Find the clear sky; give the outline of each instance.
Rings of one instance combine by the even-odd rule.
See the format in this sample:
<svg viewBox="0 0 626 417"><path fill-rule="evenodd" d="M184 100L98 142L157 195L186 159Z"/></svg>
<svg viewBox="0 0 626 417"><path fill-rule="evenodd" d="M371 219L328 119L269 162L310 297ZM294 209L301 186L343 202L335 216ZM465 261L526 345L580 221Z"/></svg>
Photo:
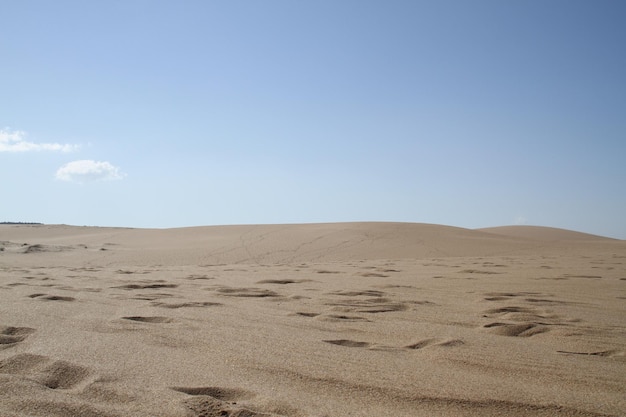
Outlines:
<svg viewBox="0 0 626 417"><path fill-rule="evenodd" d="M434 223L473 228L513 224L554 226L626 239L626 2L619 0L472 0L314 0L218 0L108 0L94 1L0 0L0 220L108 226L161 227L226 224L364 221L400 221Z"/></svg>

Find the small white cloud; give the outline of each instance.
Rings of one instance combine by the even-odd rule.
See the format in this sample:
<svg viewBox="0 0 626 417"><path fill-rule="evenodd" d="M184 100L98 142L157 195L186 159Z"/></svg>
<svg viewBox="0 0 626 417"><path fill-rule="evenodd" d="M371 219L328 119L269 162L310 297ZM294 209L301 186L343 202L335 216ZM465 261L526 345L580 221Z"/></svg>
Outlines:
<svg viewBox="0 0 626 417"><path fill-rule="evenodd" d="M25 140L26 132L18 130L2 129L0 132L0 152L17 152L40 151L51 151L70 152L78 149L79 145L52 143L34 143Z"/></svg>
<svg viewBox="0 0 626 417"><path fill-rule="evenodd" d="M125 176L121 171L119 167L114 166L108 162L104 161L82 160L69 162L58 169L55 175L57 179L64 181L71 181L80 183L103 180L117 180L121 179Z"/></svg>

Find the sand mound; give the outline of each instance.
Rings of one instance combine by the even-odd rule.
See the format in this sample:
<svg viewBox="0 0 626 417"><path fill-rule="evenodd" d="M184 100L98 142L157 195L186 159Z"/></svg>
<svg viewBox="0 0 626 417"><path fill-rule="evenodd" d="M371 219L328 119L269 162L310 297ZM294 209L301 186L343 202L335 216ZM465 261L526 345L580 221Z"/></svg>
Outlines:
<svg viewBox="0 0 626 417"><path fill-rule="evenodd" d="M487 256L499 254L514 254L528 248L528 236L506 235L507 228L488 229L481 231L439 225L406 223L338 223L330 224L215 226L159 230L149 229L126 229L61 226L40 226L36 227L2 226L3 235L30 248L70 247L87 259L99 259L103 252L116 252L114 256L109 256L112 262L121 261L119 265L151 265L160 263L205 264L259 263L264 264L382 259L407 259L458 256ZM545 228L527 230L543 241L546 234ZM29 251L30 256L39 256L42 260L50 250ZM572 235L579 236L575 232L567 232L568 236ZM47 256L54 263L55 256ZM555 234L551 228L547 234Z"/></svg>
<svg viewBox="0 0 626 417"><path fill-rule="evenodd" d="M341 223L297 225L221 226L159 230L50 226L0 225L0 313L0 416L111 417L271 416L275 417L386 416L622 416L626 409L626 327L624 323L626 292L626 242L548 228L510 227L473 230L437 225L400 223Z"/></svg>

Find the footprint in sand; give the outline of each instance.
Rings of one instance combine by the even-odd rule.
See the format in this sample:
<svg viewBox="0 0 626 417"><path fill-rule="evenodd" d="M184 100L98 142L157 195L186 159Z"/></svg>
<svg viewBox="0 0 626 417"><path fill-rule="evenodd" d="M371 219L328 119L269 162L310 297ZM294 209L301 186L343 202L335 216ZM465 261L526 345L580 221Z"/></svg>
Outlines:
<svg viewBox="0 0 626 417"><path fill-rule="evenodd" d="M0 374L9 374L18 375L24 378L38 383L50 389L70 389L81 383L91 375L90 369L65 361L55 361L45 356L30 354L19 354L0 361Z"/></svg>
<svg viewBox="0 0 626 417"><path fill-rule="evenodd" d="M483 327L493 334L504 336L517 337L528 337L549 331L550 320L556 318L554 315L550 316L534 308L518 306L505 306L486 310L482 317L503 319L515 322L516 323L498 322L487 323Z"/></svg>
<svg viewBox="0 0 626 417"><path fill-rule="evenodd" d="M566 325L581 320L572 318L568 319L553 313L550 309L539 308L543 306L549 307L554 305L569 304L568 302L551 299L552 295L532 292L520 292L516 293L488 293L487 301L501 301L514 300L523 305L509 305L484 310L483 318L498 319L481 327L493 334L512 337L529 337L550 331L551 327Z"/></svg>
<svg viewBox="0 0 626 417"><path fill-rule="evenodd" d="M502 274L502 272L499 272L487 270L467 269L463 269L465 270L458 271L458 273L469 274L480 274L487 275Z"/></svg>
<svg viewBox="0 0 626 417"><path fill-rule="evenodd" d="M126 275L135 274L148 274L151 272L146 270L141 271L125 270L123 270L121 269L116 271L117 274L122 274Z"/></svg>
<svg viewBox="0 0 626 417"><path fill-rule="evenodd" d="M389 275L381 273L375 272L363 272L363 273L356 274L363 277L371 277L384 278L389 277Z"/></svg>
<svg viewBox="0 0 626 417"><path fill-rule="evenodd" d="M219 295L232 297L253 298L279 297L279 294L271 290L248 287L249 288L242 288L222 287L215 290Z"/></svg>
<svg viewBox="0 0 626 417"><path fill-rule="evenodd" d="M51 295L40 293L35 293L37 294L32 294L27 297L45 301L67 301L65 302L75 301L75 297L63 296Z"/></svg>
<svg viewBox="0 0 626 417"><path fill-rule="evenodd" d="M249 399L255 396L251 393L241 389L217 387L171 387L171 389L180 392L193 396L209 396L219 400L228 401L233 401Z"/></svg>
<svg viewBox="0 0 626 417"><path fill-rule="evenodd" d="M536 304L549 305L553 305L557 304L562 305L573 305L577 303L572 302L542 298L536 298L532 297L530 298L525 298L525 301Z"/></svg>
<svg viewBox="0 0 626 417"><path fill-rule="evenodd" d="M172 390L186 394L191 397L183 400L183 405L191 412L193 417L281 417L277 414L254 411L237 403L254 398L254 394L244 390L231 388L213 387L171 387Z"/></svg>
<svg viewBox="0 0 626 417"><path fill-rule="evenodd" d="M173 319L167 317L157 316L125 316L127 317L122 317L122 319L132 321L146 323L168 323L173 322Z"/></svg>
<svg viewBox="0 0 626 417"><path fill-rule="evenodd" d="M431 339L425 339L415 343L405 346L405 349L412 350L419 350L428 347L444 347L444 348L461 346L465 344L465 342L459 339L439 339L433 338Z"/></svg>
<svg viewBox="0 0 626 417"><path fill-rule="evenodd" d="M316 317L320 315L320 313L306 312L296 312L295 315L305 317Z"/></svg>
<svg viewBox="0 0 626 417"><path fill-rule="evenodd" d="M546 326L540 323L522 323L516 324L496 322L484 325L483 328L489 329L491 333L498 335L516 337L528 337L547 332L550 330Z"/></svg>
<svg viewBox="0 0 626 417"><path fill-rule="evenodd" d="M262 280L257 282L257 284L278 284L280 285L291 284L309 282L313 281L312 280L304 279L297 280L293 279L268 279L266 280Z"/></svg>
<svg viewBox="0 0 626 417"><path fill-rule="evenodd" d="M148 294L138 293L131 297L130 298L130 299L139 300L143 300L152 301L160 299L175 297L174 296L173 294L165 293L152 293ZM126 297L114 297L117 298L122 299L126 299Z"/></svg>
<svg viewBox="0 0 626 417"><path fill-rule="evenodd" d="M347 291L336 291L329 294L343 296L362 296L377 297L381 297L385 295L385 293L381 291L375 290L367 290L353 291L349 291L345 290Z"/></svg>
<svg viewBox="0 0 626 417"><path fill-rule="evenodd" d="M216 278L212 277L211 277L205 274L192 274L186 277L187 280L212 280Z"/></svg>
<svg viewBox="0 0 626 417"><path fill-rule="evenodd" d="M31 334L35 332L35 329L27 327L0 326L0 350L8 348L14 346L18 343L23 341Z"/></svg>
<svg viewBox="0 0 626 417"><path fill-rule="evenodd" d="M330 302L325 304L333 307L333 310L341 312L370 313L382 313L407 310L408 307L402 303L395 303L385 299L370 299L364 300L355 299L351 300L347 300L342 302Z"/></svg>
<svg viewBox="0 0 626 417"><path fill-rule="evenodd" d="M118 413L101 403L102 379L89 368L63 360L55 360L46 356L25 353L12 356L0 361L0 377L3 383L2 402L3 415L61 416L122 417ZM106 398L110 399L116 392L106 389ZM123 401L127 399L118 395Z"/></svg>
<svg viewBox="0 0 626 417"><path fill-rule="evenodd" d="M539 320L544 321L552 321L559 318L557 315L548 313L547 311L537 309L533 307L511 306L507 306L503 307L485 310L483 317L504 319L512 321L525 322L535 321ZM550 322L545 324L558 324Z"/></svg>
<svg viewBox="0 0 626 417"><path fill-rule="evenodd" d="M203 307L222 306L223 304L215 302L195 302L173 303L168 303L152 301L151 306L163 308L173 309L184 308L199 307Z"/></svg>
<svg viewBox="0 0 626 417"><path fill-rule="evenodd" d="M350 316L343 314L327 314L315 313L303 311L299 311L293 314L294 316L309 317L317 317L318 320L334 322L342 322L346 321L351 322L372 322L368 318L359 316Z"/></svg>
<svg viewBox="0 0 626 417"><path fill-rule="evenodd" d="M322 340L326 343L337 345L345 347L358 348L365 348L370 346L370 343L364 342L345 339L339 339L337 340Z"/></svg>
<svg viewBox="0 0 626 417"><path fill-rule="evenodd" d="M329 294L331 295L340 296L340 299L326 302L325 304L332 307L335 311L347 313L379 313L408 310L408 306L404 303L394 302L384 297L385 293L381 291L371 290L364 290L360 291L338 291ZM367 298L351 298L353 297L369 297Z"/></svg>
<svg viewBox="0 0 626 417"><path fill-rule="evenodd" d="M23 279L29 280L46 281L51 280L51 278L46 276L38 276L40 277L32 276L24 276Z"/></svg>
<svg viewBox="0 0 626 417"><path fill-rule="evenodd" d="M152 283L148 284L129 284L113 287L110 288L117 288L130 290L143 289L149 289L172 288L176 288L179 286L176 284L157 284Z"/></svg>
<svg viewBox="0 0 626 417"><path fill-rule="evenodd" d="M370 320L364 317L358 316L340 315L331 314L327 315L319 316L318 319L323 321L336 322L370 322Z"/></svg>
<svg viewBox="0 0 626 417"><path fill-rule="evenodd" d="M573 278L592 279L602 279L602 276L594 275L582 275L568 274L564 274L563 277L566 278Z"/></svg>
<svg viewBox="0 0 626 417"><path fill-rule="evenodd" d="M40 382L45 386L51 389L69 389L79 384L90 375L90 371L86 368L64 361L55 361L44 368L41 372Z"/></svg>
<svg viewBox="0 0 626 417"><path fill-rule="evenodd" d="M486 293L485 301L503 301L510 300L516 297L526 296L531 295L540 295L540 293L532 292L520 292L516 293L508 292L493 292L489 293Z"/></svg>
<svg viewBox="0 0 626 417"><path fill-rule="evenodd" d="M397 347L380 345L374 345L367 342L358 341L346 339L328 340L322 340L326 343L332 344L345 347L356 348L368 348L369 350L390 351L413 350L419 350L427 347L444 348L457 347L465 344L466 343L459 339L441 339L433 338L431 339L425 339L401 348Z"/></svg>
<svg viewBox="0 0 626 417"><path fill-rule="evenodd" d="M626 352L612 349L613 350L594 351L588 352L568 351L558 350L557 353L569 355L597 356L598 357L606 357L626 359Z"/></svg>
<svg viewBox="0 0 626 417"><path fill-rule="evenodd" d="M22 253L27 254L39 253L52 252L59 252L68 251L74 249L73 247L69 246L59 246L51 245L35 244L31 245L25 244L24 248Z"/></svg>

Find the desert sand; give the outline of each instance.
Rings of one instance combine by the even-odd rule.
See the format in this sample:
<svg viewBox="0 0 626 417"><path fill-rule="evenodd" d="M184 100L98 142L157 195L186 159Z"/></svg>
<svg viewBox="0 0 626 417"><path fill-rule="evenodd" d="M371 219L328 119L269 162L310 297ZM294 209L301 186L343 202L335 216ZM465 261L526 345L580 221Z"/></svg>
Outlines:
<svg viewBox="0 0 626 417"><path fill-rule="evenodd" d="M398 223L339 223L329 224L198 227L160 230L39 225L0 225L0 416L170 417L257 416L319 417L357 416L626 416L626 241L543 227L517 226L473 230L437 225Z"/></svg>

